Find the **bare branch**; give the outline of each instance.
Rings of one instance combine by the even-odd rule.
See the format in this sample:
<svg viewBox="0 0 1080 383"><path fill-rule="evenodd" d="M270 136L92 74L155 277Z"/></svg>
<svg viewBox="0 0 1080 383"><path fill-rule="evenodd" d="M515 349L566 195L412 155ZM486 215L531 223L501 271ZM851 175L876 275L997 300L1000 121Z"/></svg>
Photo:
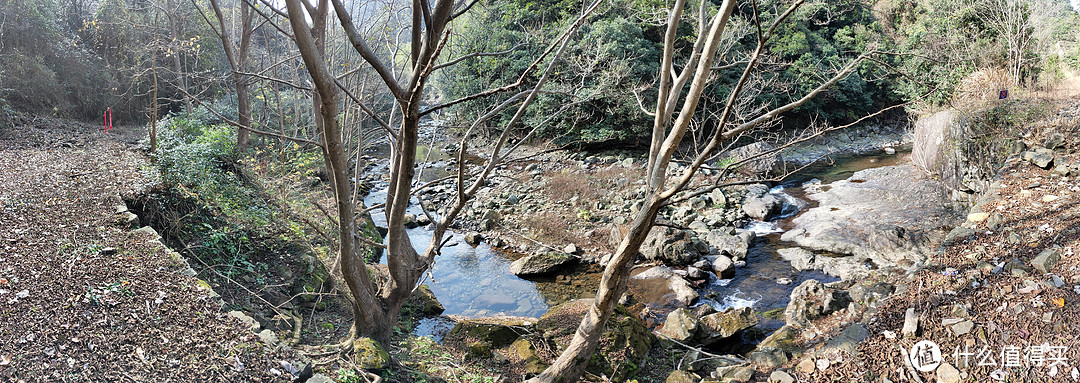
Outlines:
<svg viewBox="0 0 1080 383"><path fill-rule="evenodd" d="M488 57L505 55L510 53L522 46L526 44L520 43L507 50L499 52L477 52L465 55L451 61L441 64L435 66L432 70L437 70L454 65L468 59L479 57Z"/></svg>

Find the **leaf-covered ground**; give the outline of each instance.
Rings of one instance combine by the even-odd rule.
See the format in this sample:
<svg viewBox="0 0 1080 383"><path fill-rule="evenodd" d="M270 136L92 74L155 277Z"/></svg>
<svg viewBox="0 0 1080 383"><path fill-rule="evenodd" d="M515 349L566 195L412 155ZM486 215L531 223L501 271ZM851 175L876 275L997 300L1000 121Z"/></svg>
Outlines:
<svg viewBox="0 0 1080 383"><path fill-rule="evenodd" d="M105 134L99 128L63 122L37 120L0 132L0 381L44 381L263 382L292 380L280 361L294 361L294 354L268 348L241 322L225 314L220 304L197 280L179 274L180 266L170 259L165 248L148 233L134 233L116 225L115 208L123 203L121 198L153 180L148 159L135 150L115 131Z"/></svg>

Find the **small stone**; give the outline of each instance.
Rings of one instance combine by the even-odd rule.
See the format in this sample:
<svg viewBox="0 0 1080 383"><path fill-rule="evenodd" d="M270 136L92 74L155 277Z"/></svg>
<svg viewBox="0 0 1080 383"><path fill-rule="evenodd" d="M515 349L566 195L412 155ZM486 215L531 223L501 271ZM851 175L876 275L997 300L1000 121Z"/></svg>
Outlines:
<svg viewBox="0 0 1080 383"><path fill-rule="evenodd" d="M969 221L974 222L976 223L985 221L989 217L990 213L981 212L979 213L972 213L968 214L967 219Z"/></svg>
<svg viewBox="0 0 1080 383"><path fill-rule="evenodd" d="M963 320L951 326L951 330L957 337L970 333L974 326L974 322L970 320Z"/></svg>
<svg viewBox="0 0 1080 383"><path fill-rule="evenodd" d="M822 371L824 371L830 367L831 363L828 359L822 358L818 359L817 359L815 363L817 370Z"/></svg>
<svg viewBox="0 0 1080 383"><path fill-rule="evenodd" d="M896 149L891 147L888 147L884 148L884 153L888 155L892 155L896 154Z"/></svg>
<svg viewBox="0 0 1080 383"><path fill-rule="evenodd" d="M118 251L118 249L114 247L104 247L106 248L102 248L99 252L100 255L106 255L104 256L112 255L116 254Z"/></svg>
<svg viewBox="0 0 1080 383"><path fill-rule="evenodd" d="M1042 321L1046 323L1051 323L1052 321L1053 315L1053 311L1048 311L1042 315Z"/></svg>
<svg viewBox="0 0 1080 383"><path fill-rule="evenodd" d="M895 339L897 338L897 334L895 332L886 330L882 333L885 338L888 339Z"/></svg>
<svg viewBox="0 0 1080 383"><path fill-rule="evenodd" d="M1031 261L1033 267L1043 273L1048 273L1051 268L1060 260L1060 252L1056 249L1045 249Z"/></svg>
<svg viewBox="0 0 1080 383"><path fill-rule="evenodd" d="M918 323L919 319L915 312L915 308L909 308L905 313L904 325L901 332L905 338L914 338L918 329Z"/></svg>
<svg viewBox="0 0 1080 383"><path fill-rule="evenodd" d="M768 379L768 383L794 383L795 379L789 374L783 371L777 370L771 373Z"/></svg>
<svg viewBox="0 0 1080 383"><path fill-rule="evenodd" d="M961 380L961 376L959 371L949 363L941 363L937 368L935 372L937 379L937 383L959 383Z"/></svg>
<svg viewBox="0 0 1080 383"><path fill-rule="evenodd" d="M1060 198L1061 197L1059 197L1055 195L1047 195L1041 198L1042 201L1047 203L1052 202Z"/></svg>
<svg viewBox="0 0 1080 383"><path fill-rule="evenodd" d="M564 252L568 254L580 255L581 249L579 248L574 244L569 244L564 248Z"/></svg>
<svg viewBox="0 0 1080 383"><path fill-rule="evenodd" d="M470 232L465 235L465 239L466 243L471 244L469 245L475 246L479 244L483 240L483 236L477 232Z"/></svg>
<svg viewBox="0 0 1080 383"><path fill-rule="evenodd" d="M815 362L810 358L804 358L796 367L796 369L803 374L810 374L814 371L815 367Z"/></svg>
<svg viewBox="0 0 1080 383"><path fill-rule="evenodd" d="M777 283L781 285L788 285L794 282L792 280L791 278L781 277L776 280L776 284Z"/></svg>

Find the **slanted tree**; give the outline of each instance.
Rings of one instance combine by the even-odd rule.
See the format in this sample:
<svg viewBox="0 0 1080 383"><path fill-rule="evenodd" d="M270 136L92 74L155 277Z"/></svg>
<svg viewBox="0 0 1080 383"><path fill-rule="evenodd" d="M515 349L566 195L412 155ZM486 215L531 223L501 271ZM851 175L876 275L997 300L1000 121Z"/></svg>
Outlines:
<svg viewBox="0 0 1080 383"><path fill-rule="evenodd" d="M789 18L805 1L796 0L768 24L761 20L756 0L751 2L756 35L756 46L746 60L740 77L731 84L726 103L713 122L717 128L705 139L687 166L675 171L669 171L669 166L687 134L703 93L713 77L714 61L724 33L736 4L736 0L725 0L710 17L705 0L698 8L696 35L692 53L679 71L673 60L675 51L683 39L680 35L680 23L684 16L685 0L676 0L668 13L661 64L651 143L646 174L647 188L642 207L627 230L603 273L595 299L579 325L572 340L553 364L529 382L573 382L579 379L596 348L605 325L626 288L632 266L642 244L653 226L659 210L687 188L696 172L722 148L733 139L802 105L853 72L869 53L863 53L804 95L785 104L749 116L736 113L740 99L757 67L768 43L779 25ZM728 165L724 171L759 156L772 154L792 144L832 129L823 129L811 135L805 135L773 150Z"/></svg>

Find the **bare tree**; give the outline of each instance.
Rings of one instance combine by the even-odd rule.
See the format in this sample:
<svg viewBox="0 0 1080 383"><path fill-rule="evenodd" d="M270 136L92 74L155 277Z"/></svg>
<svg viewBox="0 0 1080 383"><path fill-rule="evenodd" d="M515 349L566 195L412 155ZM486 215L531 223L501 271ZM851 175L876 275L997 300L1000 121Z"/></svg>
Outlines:
<svg viewBox="0 0 1080 383"><path fill-rule="evenodd" d="M689 184L695 173L724 143L805 103L852 72L868 54L861 55L810 92L787 104L735 121L733 115L741 94L764 53L766 45L778 26L803 4L805 0L797 0L765 28L759 15L756 1L751 3L756 27L757 45L746 61L741 77L734 83L720 114L716 118L716 129L682 172L669 174L668 167L687 133L713 69L713 62L735 5L736 0L725 0L713 16L708 17L705 9L707 1L699 5L697 36L691 55L680 71L676 72L674 61L680 22L683 17L685 0L676 0L668 15L660 73L660 77L647 173L647 192L644 204L626 232L604 271L595 299L579 325L571 342L553 364L529 382L570 382L579 380L598 343L599 338L619 299L625 291L634 259L654 224L658 212Z"/></svg>
<svg viewBox="0 0 1080 383"><path fill-rule="evenodd" d="M398 126L387 131L392 147L389 185L385 207L388 230L385 246L366 241L358 234L355 219L358 203L350 190L348 162L338 119L338 88L344 88L329 70L305 16L321 10L306 0L285 0L286 6L296 42L320 100L324 149L336 196L339 227L339 263L343 278L353 298L354 323L351 334L369 336L383 343L388 342L402 305L416 287L440 250L449 227L487 177L506 156L502 150L510 136L510 127L518 124L525 110L536 97L569 41L569 36L578 29L602 1L597 1L582 11L581 15L521 76L516 83L424 109L426 87L448 40L451 22L470 8L475 2L412 0L410 38L405 60L406 70L396 71L394 57L380 57L361 36L341 0L333 0L334 12L353 48L376 73L395 101ZM448 106L523 87L529 75L535 75L544 60L549 61L530 88L491 108L471 129L513 106L518 108L496 143L486 164L471 175L471 183L466 185L466 165L462 158L468 150L467 140L463 139L459 153L457 184L457 198L436 221L433 238L422 254L416 251L406 233L404 224L406 211L413 191L420 119L427 114ZM386 247L389 276L383 280L374 280L363 261L361 241L368 246Z"/></svg>
<svg viewBox="0 0 1080 383"><path fill-rule="evenodd" d="M244 127L251 127L251 108L248 89L249 81L245 75L247 71L247 59L252 37L255 30L253 22L255 11L251 5L243 1L239 2L240 11L239 46L234 46L234 39L231 35L232 28L227 28L218 0L209 0L217 20L217 29L200 7L199 12L221 41L231 72L238 103L237 109L238 115L237 123ZM249 140L249 131L244 128L239 128L237 134L236 151L241 152L246 151ZM198 8L197 1L191 1Z"/></svg>
<svg viewBox="0 0 1080 383"><path fill-rule="evenodd" d="M993 30L997 33L1007 53L1007 66L1010 76L1010 80L1013 86L1019 86L1024 66L1029 61L1024 54L1032 47L1034 32L1032 13L1032 3L1026 0L981 0L976 7L978 17Z"/></svg>

